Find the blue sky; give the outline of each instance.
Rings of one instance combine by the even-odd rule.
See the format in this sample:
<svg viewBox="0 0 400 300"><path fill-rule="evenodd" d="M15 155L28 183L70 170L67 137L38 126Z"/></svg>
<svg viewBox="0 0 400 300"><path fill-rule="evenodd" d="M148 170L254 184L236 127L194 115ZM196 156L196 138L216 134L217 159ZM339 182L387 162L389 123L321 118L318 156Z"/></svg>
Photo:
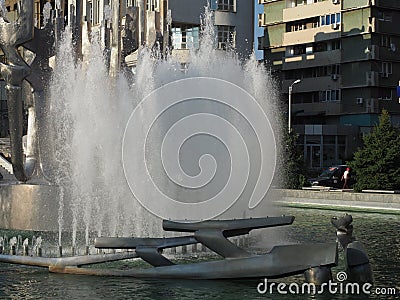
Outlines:
<svg viewBox="0 0 400 300"><path fill-rule="evenodd" d="M255 29L254 32L255 37L254 38L254 47L257 59L262 59L263 57L263 52L259 50L257 50L258 48L258 41L257 37L262 36L263 36L263 28L259 27L258 26L258 14L263 12L263 10L264 6L258 4L258 0L254 0L255 4L254 25Z"/></svg>

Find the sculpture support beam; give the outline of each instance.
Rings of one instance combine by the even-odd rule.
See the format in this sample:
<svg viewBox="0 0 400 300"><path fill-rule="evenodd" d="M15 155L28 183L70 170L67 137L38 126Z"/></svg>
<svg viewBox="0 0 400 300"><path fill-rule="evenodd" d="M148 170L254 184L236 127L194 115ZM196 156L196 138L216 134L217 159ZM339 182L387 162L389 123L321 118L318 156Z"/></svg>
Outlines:
<svg viewBox="0 0 400 300"><path fill-rule="evenodd" d="M21 86L14 86L7 84L6 86L8 102L8 112L10 128L10 132L11 154L12 154L11 159L13 167L14 174L17 179L24 182L28 180L24 165L24 158L22 142L23 130L23 109L22 94L22 90Z"/></svg>

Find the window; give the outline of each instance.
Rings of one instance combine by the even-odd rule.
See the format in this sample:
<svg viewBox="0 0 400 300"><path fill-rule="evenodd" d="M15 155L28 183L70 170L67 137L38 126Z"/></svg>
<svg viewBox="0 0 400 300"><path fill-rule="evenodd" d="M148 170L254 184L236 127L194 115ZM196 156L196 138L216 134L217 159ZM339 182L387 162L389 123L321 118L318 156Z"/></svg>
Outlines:
<svg viewBox="0 0 400 300"><path fill-rule="evenodd" d="M228 26L221 25L217 26L217 31L218 49L222 49L225 50L229 48L230 47L235 47L235 27L233 26Z"/></svg>
<svg viewBox="0 0 400 300"><path fill-rule="evenodd" d="M325 16L320 16L320 22L321 26L335 24L340 24L341 22L341 14L339 13L333 13L335 14L323 15Z"/></svg>
<svg viewBox="0 0 400 300"><path fill-rule="evenodd" d="M300 31L306 29L306 24L305 24L298 22L296 23L295 23L291 26L291 30L292 32L295 31Z"/></svg>
<svg viewBox="0 0 400 300"><path fill-rule="evenodd" d="M318 42L313 45L314 52L323 52L327 50L327 44L324 42Z"/></svg>
<svg viewBox="0 0 400 300"><path fill-rule="evenodd" d="M126 3L127 7L136 6L137 6L137 0L127 0Z"/></svg>
<svg viewBox="0 0 400 300"><path fill-rule="evenodd" d="M95 25L99 24L100 22L100 0L94 0L94 6L92 8L92 24Z"/></svg>
<svg viewBox="0 0 400 300"><path fill-rule="evenodd" d="M315 18L312 22L312 28L318 28L320 26L319 23L320 22L319 18Z"/></svg>
<svg viewBox="0 0 400 300"><path fill-rule="evenodd" d="M382 62L382 73L381 71L382 77L388 77L389 74L392 74L392 63L390 62Z"/></svg>
<svg viewBox="0 0 400 300"><path fill-rule="evenodd" d="M146 10L151 11L159 11L159 0L146 0Z"/></svg>
<svg viewBox="0 0 400 300"><path fill-rule="evenodd" d="M235 10L235 0L218 0L217 7L218 10L234 12Z"/></svg>
<svg viewBox="0 0 400 300"><path fill-rule="evenodd" d="M388 47L388 49L391 45L391 38L390 36L386 34L382 34L381 36L381 40L380 45L383 47Z"/></svg>
<svg viewBox="0 0 400 300"><path fill-rule="evenodd" d="M340 64L335 64L330 66L331 74L335 74L339 75L340 73Z"/></svg>
<svg viewBox="0 0 400 300"><path fill-rule="evenodd" d="M293 45L293 50L291 52L292 55L296 55L305 54L306 52L306 45L295 45L294 47Z"/></svg>
<svg viewBox="0 0 400 300"><path fill-rule="evenodd" d="M320 101L323 102L327 102L340 101L340 90L326 90L320 92Z"/></svg>
<svg viewBox="0 0 400 300"><path fill-rule="evenodd" d="M288 7L294 7L303 5L307 5L319 2L325 1L327 0L292 0L288 3Z"/></svg>
<svg viewBox="0 0 400 300"><path fill-rule="evenodd" d="M311 28L315 28L319 27L320 18L318 17L314 18L305 19L300 21L299 21L287 23L286 27L286 31L288 32L292 32L309 29Z"/></svg>
<svg viewBox="0 0 400 300"><path fill-rule="evenodd" d="M335 16L337 15L333 14L331 16L331 23L334 24L336 23L336 17Z"/></svg>
<svg viewBox="0 0 400 300"><path fill-rule="evenodd" d="M378 11L378 20L388 22L392 22L392 17L391 13L383 11Z"/></svg>
<svg viewBox="0 0 400 300"><path fill-rule="evenodd" d="M331 49L329 50L337 50L341 49L341 43L339 39L338 40L334 40L330 43Z"/></svg>
<svg viewBox="0 0 400 300"><path fill-rule="evenodd" d="M326 18L326 25L330 25L331 23L331 15L327 15Z"/></svg>
<svg viewBox="0 0 400 300"><path fill-rule="evenodd" d="M393 94L392 89L382 88L380 89L379 90L379 95L380 95L378 99L381 100L392 100Z"/></svg>
<svg viewBox="0 0 400 300"><path fill-rule="evenodd" d="M182 27L171 28L172 36L172 40L173 48L176 49L198 49L199 47L199 27L195 27L182 26Z"/></svg>
<svg viewBox="0 0 400 300"><path fill-rule="evenodd" d="M93 25L93 5L91 1L87 3L87 12L86 21L88 21L92 23Z"/></svg>

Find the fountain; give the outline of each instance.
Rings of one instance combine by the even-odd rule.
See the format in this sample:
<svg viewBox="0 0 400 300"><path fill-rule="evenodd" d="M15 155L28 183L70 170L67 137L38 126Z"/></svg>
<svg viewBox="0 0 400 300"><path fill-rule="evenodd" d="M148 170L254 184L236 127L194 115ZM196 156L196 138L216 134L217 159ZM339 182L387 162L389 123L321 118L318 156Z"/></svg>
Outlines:
<svg viewBox="0 0 400 300"><path fill-rule="evenodd" d="M154 48L141 48L132 86L116 69L120 57L115 52L117 34L112 36L110 62L105 61L97 35L90 36L91 43L82 49L84 60L79 60L80 48L76 43L80 30L67 29L60 34L60 5L54 14L49 6L45 7L45 28L39 29L33 27L33 3L22 0L17 23L0 19L0 44L9 61L0 68L7 83L14 174L20 182L1 191L1 205L3 209L2 227L10 228L59 231L59 252L62 256L63 232L71 231L73 257L41 257L41 237L37 238L33 247L36 257L13 255L0 255L0 261L46 267L52 272L80 274L198 279L280 277L307 271L307 281L320 283L330 278L330 267L337 265L337 243L277 246L265 255L254 255L226 239L247 234L250 230L291 224L295 218L290 216L258 218L265 213L269 189L274 175L276 151L274 132L279 132L273 83L265 69L256 62L254 57L243 63L231 52L222 52L214 49L212 16L206 9L200 50L190 52L190 63L185 65ZM222 256L224 260L178 266L161 254L163 249L199 244ZM119 260L139 257L155 267L151 269L118 270L81 268L81 266ZM26 78L33 91L28 107L29 119L26 160L22 151L22 116L23 82ZM76 254L77 232L84 232L86 253L90 253L90 233L96 233L96 248L132 250L123 252L80 256ZM166 236L159 225L162 219L164 231L193 232L193 235L150 238L145 236ZM364 250L357 245L355 257L363 256L362 265L369 264ZM55 62L51 81L49 60L55 53ZM20 45L27 49L24 59L17 50ZM293 259L295 252L303 255L304 262ZM51 44L57 40L57 53L53 52ZM140 238L117 238L121 236L140 236ZM240 218L232 220L214 220L220 218ZM57 16L55 20L46 18L53 15ZM183 220L175 222L166 219ZM351 243L344 246L351 249ZM47 47L38 46L48 43Z"/></svg>

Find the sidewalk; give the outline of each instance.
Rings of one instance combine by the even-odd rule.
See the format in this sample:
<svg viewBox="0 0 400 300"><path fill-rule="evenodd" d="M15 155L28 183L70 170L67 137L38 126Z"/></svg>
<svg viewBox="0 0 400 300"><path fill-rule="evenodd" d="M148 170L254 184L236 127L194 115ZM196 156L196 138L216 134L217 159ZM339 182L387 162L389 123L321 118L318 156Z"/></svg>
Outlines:
<svg viewBox="0 0 400 300"><path fill-rule="evenodd" d="M356 211L377 213L392 214L400 214L400 194L392 193L358 193L347 190L346 191L338 190L291 190L277 189L272 191L275 200L274 201L276 205L304 208L309 208L335 210Z"/></svg>

